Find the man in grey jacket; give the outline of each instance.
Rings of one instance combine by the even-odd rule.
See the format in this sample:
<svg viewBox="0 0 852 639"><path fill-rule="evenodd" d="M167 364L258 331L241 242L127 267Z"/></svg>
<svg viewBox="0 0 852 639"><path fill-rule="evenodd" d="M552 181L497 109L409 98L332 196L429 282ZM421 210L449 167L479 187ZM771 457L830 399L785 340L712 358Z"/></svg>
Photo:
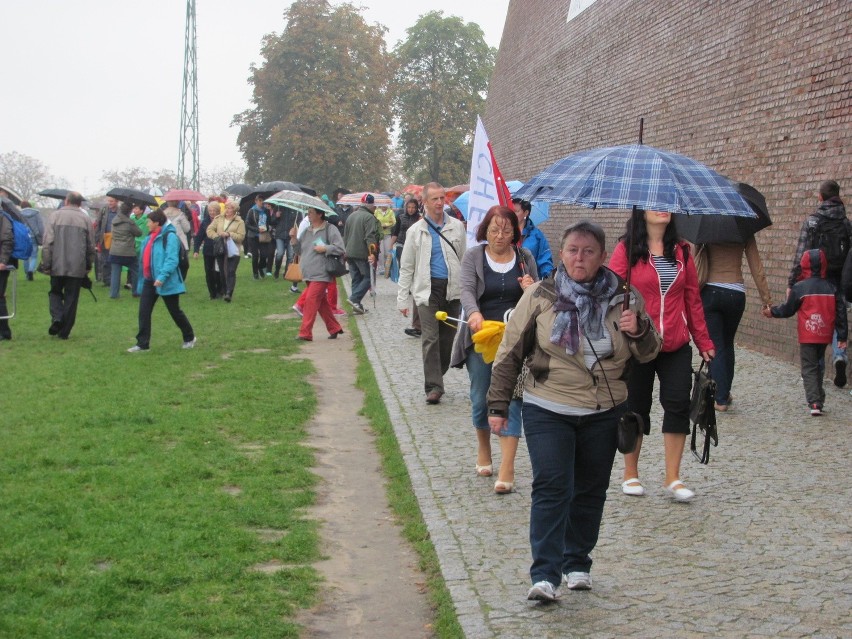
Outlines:
<svg viewBox="0 0 852 639"><path fill-rule="evenodd" d="M95 233L89 217L80 207L83 200L82 195L76 192L70 192L67 196L64 205L52 214L45 229L42 259L39 271L50 275L49 307L52 321L48 331L49 335L55 335L61 339L68 339L75 322L80 290L84 283L96 257L95 248Z"/></svg>
<svg viewBox="0 0 852 639"><path fill-rule="evenodd" d="M354 314L364 314L366 310L361 303L370 288L370 269L374 261L380 235L378 220L374 216L375 207L373 194L365 194L359 206L348 218L344 227L343 236L348 266L351 278L351 294L348 300L353 309Z"/></svg>

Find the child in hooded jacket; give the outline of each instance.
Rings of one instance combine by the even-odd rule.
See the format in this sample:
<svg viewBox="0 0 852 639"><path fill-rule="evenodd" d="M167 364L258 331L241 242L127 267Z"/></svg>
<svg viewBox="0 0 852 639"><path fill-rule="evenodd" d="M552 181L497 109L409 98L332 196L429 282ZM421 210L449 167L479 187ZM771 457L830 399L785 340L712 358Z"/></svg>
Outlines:
<svg viewBox="0 0 852 639"><path fill-rule="evenodd" d="M825 399L823 380L824 372L820 366L826 347L832 343L832 334L836 329L838 338L838 348L846 349L847 329L845 306L842 294L833 284L826 280L827 262L823 250L811 249L803 253L801 261L801 277L791 288L787 300L782 304L763 309L763 315L769 318L787 318L798 312L798 339L800 346L801 372L808 406L812 416L822 416Z"/></svg>

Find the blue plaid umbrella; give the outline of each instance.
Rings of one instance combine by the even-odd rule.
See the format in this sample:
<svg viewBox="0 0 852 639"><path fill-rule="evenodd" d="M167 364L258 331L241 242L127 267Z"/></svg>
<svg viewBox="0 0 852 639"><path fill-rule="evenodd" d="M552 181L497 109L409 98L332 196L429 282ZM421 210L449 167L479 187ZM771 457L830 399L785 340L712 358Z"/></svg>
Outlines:
<svg viewBox="0 0 852 639"><path fill-rule="evenodd" d="M591 149L575 153L554 163L526 183L512 195L530 201L538 200L578 204L595 208L618 209L637 208L674 213L730 215L754 218L755 214L731 181L699 162L686 156L640 144Z"/></svg>

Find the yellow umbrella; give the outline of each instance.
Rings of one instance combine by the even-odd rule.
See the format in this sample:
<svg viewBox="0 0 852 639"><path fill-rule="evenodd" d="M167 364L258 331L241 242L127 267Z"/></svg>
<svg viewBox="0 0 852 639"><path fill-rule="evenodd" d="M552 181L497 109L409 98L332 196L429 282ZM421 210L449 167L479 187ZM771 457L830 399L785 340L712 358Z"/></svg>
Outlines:
<svg viewBox="0 0 852 639"><path fill-rule="evenodd" d="M492 363L494 360L505 330L505 323L501 321L483 320L481 329L472 335L472 339L475 351L482 354L484 363Z"/></svg>

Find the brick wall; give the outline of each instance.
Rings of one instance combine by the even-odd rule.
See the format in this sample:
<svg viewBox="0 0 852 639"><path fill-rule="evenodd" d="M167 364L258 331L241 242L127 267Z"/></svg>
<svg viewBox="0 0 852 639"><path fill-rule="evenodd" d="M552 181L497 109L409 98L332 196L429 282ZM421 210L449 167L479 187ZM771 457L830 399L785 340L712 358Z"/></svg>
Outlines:
<svg viewBox="0 0 852 639"><path fill-rule="evenodd" d="M799 229L804 217L815 208L817 187L823 179L836 179L852 209L852 11L848 0L802 1L599 0L567 24L568 0L511 0L483 121L506 179L526 180L554 161L580 149L638 142L639 117L645 117L644 143L692 156L733 179L750 183L765 195L774 224L756 236L775 303L782 301ZM763 319L757 292L744 263L748 304L738 335L741 344L797 362L795 321ZM549 221L542 227L554 248L562 229L577 218L589 217L605 225L610 249L623 230L627 211L594 211L556 205Z"/></svg>

